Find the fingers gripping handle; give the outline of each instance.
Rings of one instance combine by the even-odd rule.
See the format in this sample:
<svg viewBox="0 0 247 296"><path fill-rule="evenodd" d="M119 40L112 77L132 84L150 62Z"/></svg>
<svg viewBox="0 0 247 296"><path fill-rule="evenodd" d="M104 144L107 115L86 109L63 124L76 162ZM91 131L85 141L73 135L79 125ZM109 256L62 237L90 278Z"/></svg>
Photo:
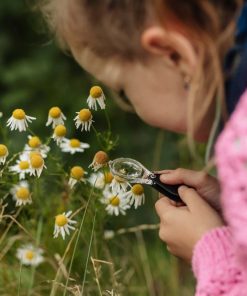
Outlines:
<svg viewBox="0 0 247 296"><path fill-rule="evenodd" d="M172 200L176 202L182 202L181 197L180 199L178 192L178 188L182 185L173 185L165 184L160 181L160 175L158 174L151 174L149 177L149 178L152 182L151 186L157 190L157 191L166 196Z"/></svg>

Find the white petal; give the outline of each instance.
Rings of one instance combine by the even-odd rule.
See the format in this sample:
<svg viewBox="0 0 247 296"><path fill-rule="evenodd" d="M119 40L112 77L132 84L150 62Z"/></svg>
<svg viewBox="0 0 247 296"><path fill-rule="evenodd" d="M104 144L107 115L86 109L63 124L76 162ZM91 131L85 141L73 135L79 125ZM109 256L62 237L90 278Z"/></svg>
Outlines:
<svg viewBox="0 0 247 296"><path fill-rule="evenodd" d="M60 231L63 239L65 239L65 232L64 227L60 227Z"/></svg>

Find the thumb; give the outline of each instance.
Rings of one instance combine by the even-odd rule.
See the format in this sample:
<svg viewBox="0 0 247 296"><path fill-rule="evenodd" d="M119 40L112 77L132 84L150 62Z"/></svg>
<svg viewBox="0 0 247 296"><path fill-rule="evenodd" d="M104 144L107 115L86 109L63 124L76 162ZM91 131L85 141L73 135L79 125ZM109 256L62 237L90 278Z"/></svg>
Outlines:
<svg viewBox="0 0 247 296"><path fill-rule="evenodd" d="M178 192L180 197L187 206L191 211L197 210L200 205L200 208L203 204L203 206L207 204L203 198L197 193L195 189L191 188L188 187L183 185L179 187Z"/></svg>
<svg viewBox="0 0 247 296"><path fill-rule="evenodd" d="M171 204L170 199L166 198L168 197L162 196L157 202L156 200L155 207L156 211L159 216L161 217L164 213L168 211L172 208L173 208L175 207Z"/></svg>

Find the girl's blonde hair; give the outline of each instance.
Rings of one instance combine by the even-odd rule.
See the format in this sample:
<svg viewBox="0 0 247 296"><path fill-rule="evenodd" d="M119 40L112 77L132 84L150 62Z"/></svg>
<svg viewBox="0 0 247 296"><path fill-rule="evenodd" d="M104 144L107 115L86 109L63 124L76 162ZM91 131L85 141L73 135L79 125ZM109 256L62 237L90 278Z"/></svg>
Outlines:
<svg viewBox="0 0 247 296"><path fill-rule="evenodd" d="M184 1L178 0L64 0L44 0L39 4L51 30L62 47L67 49L76 48L82 52L87 51L101 58L113 58L130 61L135 59L145 61L147 54L140 44L140 35L153 20L158 20L165 26L166 20L173 18L186 29L196 46L199 57L199 61L196 72L193 76L190 85L188 112L188 138L193 139L194 129L209 111L214 112L214 98L222 99L224 97L222 61L233 40L233 32L237 13L242 4L242 0L188 0ZM206 94L203 103L196 98L201 94Z"/></svg>
<svg viewBox="0 0 247 296"><path fill-rule="evenodd" d="M233 42L236 18L239 11L244 1L240 0L217 0L188 0L179 2L172 0L156 0L156 8L157 14L161 22L167 17L171 16L178 22L186 26L187 32L195 42L199 58L199 62L191 82L188 103L187 121L188 127L188 139L191 150L194 151L194 140L193 142L194 129L197 124L203 121L204 116L213 112L215 116L215 120L209 140L209 146L212 144L217 133L218 125L222 114L225 121L227 119L227 115L224 97L224 84L223 61L226 54ZM200 94L205 94L203 101L197 99ZM208 154L210 154L211 147L209 147ZM220 114L216 109L221 109ZM208 160L210 155L205 155Z"/></svg>

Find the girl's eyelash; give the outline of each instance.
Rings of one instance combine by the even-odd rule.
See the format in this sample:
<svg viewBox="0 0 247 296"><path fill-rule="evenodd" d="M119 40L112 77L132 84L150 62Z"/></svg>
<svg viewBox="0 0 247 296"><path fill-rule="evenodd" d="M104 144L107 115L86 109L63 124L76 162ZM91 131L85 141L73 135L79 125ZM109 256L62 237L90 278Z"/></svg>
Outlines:
<svg viewBox="0 0 247 296"><path fill-rule="evenodd" d="M129 104L130 104L130 102L127 96L126 95L124 90L122 89L118 91L118 96L125 102Z"/></svg>
<svg viewBox="0 0 247 296"><path fill-rule="evenodd" d="M123 89L119 89L121 90L115 91L115 96L116 100L121 108L126 111L134 113L135 111L132 104L131 103L129 99L125 93L125 91Z"/></svg>
<svg viewBox="0 0 247 296"><path fill-rule="evenodd" d="M121 96L126 93L124 91L123 89L119 89L121 90L117 91L118 95Z"/></svg>

